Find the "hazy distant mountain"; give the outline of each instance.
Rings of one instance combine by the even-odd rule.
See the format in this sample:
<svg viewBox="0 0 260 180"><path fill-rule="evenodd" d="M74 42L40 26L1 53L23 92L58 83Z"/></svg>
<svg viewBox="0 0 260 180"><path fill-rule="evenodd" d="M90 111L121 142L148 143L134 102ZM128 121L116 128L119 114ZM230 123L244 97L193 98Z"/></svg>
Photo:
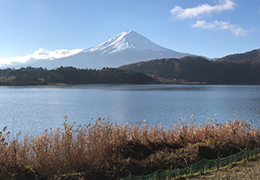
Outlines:
<svg viewBox="0 0 260 180"><path fill-rule="evenodd" d="M100 69L104 67L117 67L126 64L148 60L162 58L181 58L190 54L177 52L160 46L154 43L145 37L133 31L127 31L129 32L124 32L100 44L85 50L81 52L71 56L58 59L50 60L41 60L33 61L30 63L22 65L24 66L41 67L45 67L50 69L62 66L71 66L79 68L92 68Z"/></svg>

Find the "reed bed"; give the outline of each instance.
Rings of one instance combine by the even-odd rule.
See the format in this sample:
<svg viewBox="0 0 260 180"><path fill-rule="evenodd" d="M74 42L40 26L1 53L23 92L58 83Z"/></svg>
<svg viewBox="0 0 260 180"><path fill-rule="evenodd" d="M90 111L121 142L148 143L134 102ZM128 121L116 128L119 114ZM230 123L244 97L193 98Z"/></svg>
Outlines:
<svg viewBox="0 0 260 180"><path fill-rule="evenodd" d="M30 135L23 137L21 141L10 137L7 127L4 127L0 134L0 179L104 179L117 179L126 177L130 173L137 175L142 175L151 173L158 169L169 169L186 167L198 161L202 158L213 159L226 156L238 152L246 147L253 149L260 146L259 140L260 136L260 130L241 120L228 121L222 125L215 122L197 126L195 121L187 125L179 121L168 128L164 128L157 124L151 126L141 123L134 125L121 125L110 122L109 119L100 119L91 124L87 124L82 126L76 126L75 123L71 124L64 123L63 127L54 130L50 128L44 131L41 135L35 136Z"/></svg>

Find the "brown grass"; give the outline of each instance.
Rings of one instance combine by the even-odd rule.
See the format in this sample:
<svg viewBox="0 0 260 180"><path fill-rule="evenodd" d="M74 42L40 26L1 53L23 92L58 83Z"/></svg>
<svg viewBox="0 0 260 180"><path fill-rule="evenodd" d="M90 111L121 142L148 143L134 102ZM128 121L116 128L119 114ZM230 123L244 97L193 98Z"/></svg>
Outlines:
<svg viewBox="0 0 260 180"><path fill-rule="evenodd" d="M50 129L45 130L42 135L33 137L34 136L23 137L22 141L11 139L6 127L0 133L0 179L107 179L125 178L129 173L137 175L148 174L153 172L158 169L165 169L186 167L196 162L202 158L213 159L230 155L230 153L236 153L246 147L253 149L260 146L259 140L260 134L259 130L242 121L235 120L231 122L228 121L224 124L217 124L213 122L199 126L197 126L195 121L188 125L181 123L174 123L172 127L164 128L157 124L150 127L146 124L140 123L136 125L120 125L112 123L107 119L99 119L93 124L88 124L76 127L74 122L71 126L65 122L62 128L58 128L54 130Z"/></svg>

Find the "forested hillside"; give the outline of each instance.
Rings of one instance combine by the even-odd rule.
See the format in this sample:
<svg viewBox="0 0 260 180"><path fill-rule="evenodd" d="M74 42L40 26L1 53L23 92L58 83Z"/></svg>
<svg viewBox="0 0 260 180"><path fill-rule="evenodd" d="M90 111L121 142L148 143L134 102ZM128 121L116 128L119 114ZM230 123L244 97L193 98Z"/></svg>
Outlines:
<svg viewBox="0 0 260 180"><path fill-rule="evenodd" d="M17 69L13 69L7 68L9 69L0 70L0 85L37 85L60 84L104 84L144 84L152 82L152 78L144 74L135 72L131 72L114 68L104 68L101 70L83 69L79 69L72 67L61 67L56 69L50 70L45 69L41 68L36 68L29 67L25 68Z"/></svg>
<svg viewBox="0 0 260 180"><path fill-rule="evenodd" d="M125 70L129 70L137 72L141 72L155 77L167 83L196 83L219 84L260 84L260 61L255 61L248 59L239 60L233 61L214 61L208 60L202 57L194 56L188 56L178 59L163 59L155 60L144 62L136 63L119 67L120 69Z"/></svg>
<svg viewBox="0 0 260 180"><path fill-rule="evenodd" d="M229 61L235 62L242 61L246 61L248 60L258 62L256 61L260 62L260 49L257 49L243 53L239 53L230 55L217 59L216 60L216 61L225 62L231 62Z"/></svg>

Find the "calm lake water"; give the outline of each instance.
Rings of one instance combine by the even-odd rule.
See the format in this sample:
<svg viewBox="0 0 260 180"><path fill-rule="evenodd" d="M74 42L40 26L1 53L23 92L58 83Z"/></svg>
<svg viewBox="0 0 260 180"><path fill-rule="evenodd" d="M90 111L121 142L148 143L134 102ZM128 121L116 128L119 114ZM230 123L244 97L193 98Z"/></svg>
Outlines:
<svg viewBox="0 0 260 180"><path fill-rule="evenodd" d="M180 120L188 123L195 119L198 124L207 123L212 120L216 120L221 123L227 120L242 119L256 126L260 125L260 86L192 85L78 85L76 86L38 86L16 87L0 87L0 129L8 125L8 131L18 133L20 130L25 133L27 129L33 135L40 134L46 129L52 127L52 128L61 127L64 121L63 115L67 115L69 123L76 122L76 125L82 125L93 121L100 117L105 118L109 115L110 121L122 124L135 124L141 121L150 124L156 123L158 121L165 126L169 125Z"/></svg>

